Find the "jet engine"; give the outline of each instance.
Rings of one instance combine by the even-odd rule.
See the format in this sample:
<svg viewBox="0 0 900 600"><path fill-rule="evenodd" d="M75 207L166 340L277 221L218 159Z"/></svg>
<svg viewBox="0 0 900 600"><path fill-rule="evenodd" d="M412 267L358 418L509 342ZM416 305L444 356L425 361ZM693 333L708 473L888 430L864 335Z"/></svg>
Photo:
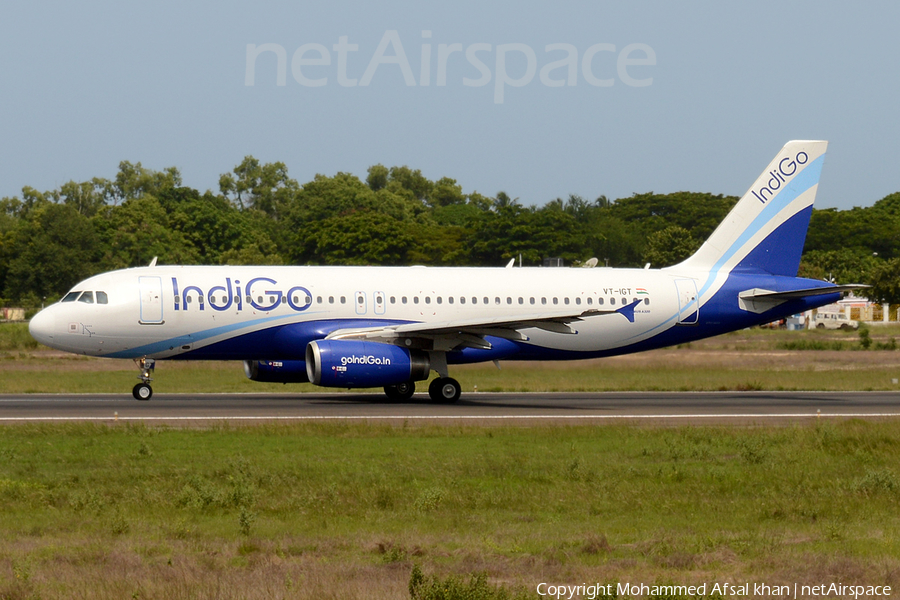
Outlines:
<svg viewBox="0 0 900 600"><path fill-rule="evenodd" d="M380 387L427 379L430 372L430 360L425 352L410 350L389 344L352 340L317 340L308 344L306 351L306 367L308 378L313 384L328 387L358 388L363 387Z"/></svg>
<svg viewBox="0 0 900 600"><path fill-rule="evenodd" d="M279 361L269 360L244 360L244 372L250 380L262 382L289 383L304 383L309 381L305 361L283 360Z"/></svg>

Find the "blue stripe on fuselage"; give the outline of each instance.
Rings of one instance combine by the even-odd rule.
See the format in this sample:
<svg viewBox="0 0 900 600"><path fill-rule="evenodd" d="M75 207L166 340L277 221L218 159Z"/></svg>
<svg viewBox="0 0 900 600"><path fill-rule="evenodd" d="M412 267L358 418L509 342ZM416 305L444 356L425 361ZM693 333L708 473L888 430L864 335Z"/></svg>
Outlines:
<svg viewBox="0 0 900 600"><path fill-rule="evenodd" d="M186 360L235 360L260 359L305 360L306 348L310 341L323 339L332 332L342 329L365 328L405 324L409 321L360 319L330 319L280 325L226 339L171 358Z"/></svg>

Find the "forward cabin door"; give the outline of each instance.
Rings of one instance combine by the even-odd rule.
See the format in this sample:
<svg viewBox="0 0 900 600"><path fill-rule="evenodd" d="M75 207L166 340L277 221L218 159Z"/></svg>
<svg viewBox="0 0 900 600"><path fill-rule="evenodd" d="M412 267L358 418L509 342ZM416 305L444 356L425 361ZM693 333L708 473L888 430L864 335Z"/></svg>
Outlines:
<svg viewBox="0 0 900 600"><path fill-rule="evenodd" d="M140 298L140 324L163 324L162 288L161 278L157 276L139 276Z"/></svg>

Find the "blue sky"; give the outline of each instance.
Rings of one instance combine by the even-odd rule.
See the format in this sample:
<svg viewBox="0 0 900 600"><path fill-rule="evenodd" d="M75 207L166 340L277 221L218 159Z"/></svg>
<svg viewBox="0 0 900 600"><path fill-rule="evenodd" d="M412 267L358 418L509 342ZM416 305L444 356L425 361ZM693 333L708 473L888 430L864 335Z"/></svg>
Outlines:
<svg viewBox="0 0 900 600"><path fill-rule="evenodd" d="M791 139L828 139L830 144L816 206L845 208L868 205L900 188L897 100L900 96L900 4L885 2L857 4L834 2L592 2L526 2L194 2L3 2L0 7L0 197L16 195L26 184L47 191L67 181L114 176L122 159L152 168L179 167L187 186L217 190L218 177L248 156L287 163L291 176L303 183L318 173L352 172L363 177L370 164L409 165L431 178L454 177L466 191L493 195L501 189L528 205L575 193L588 198L686 190L741 195L785 142ZM549 86L541 78L543 67L568 58L574 52L574 85ZM279 86L276 52L264 52L254 59L255 77L247 86L248 44L284 48L286 82ZM341 85L338 45L343 36L358 49L346 53L346 78L358 80L355 86ZM445 56L446 82L437 86L439 47L463 49ZM548 79L568 84L568 63L549 71ZM430 48L429 85L422 85L423 44ZM299 83L293 71L325 84L313 87ZM411 81L397 56L398 46L406 56ZM375 67L368 85L359 85L372 62ZM503 72L515 85L496 86ZM582 59L594 48L587 74ZM298 64L319 58L328 65Z"/></svg>

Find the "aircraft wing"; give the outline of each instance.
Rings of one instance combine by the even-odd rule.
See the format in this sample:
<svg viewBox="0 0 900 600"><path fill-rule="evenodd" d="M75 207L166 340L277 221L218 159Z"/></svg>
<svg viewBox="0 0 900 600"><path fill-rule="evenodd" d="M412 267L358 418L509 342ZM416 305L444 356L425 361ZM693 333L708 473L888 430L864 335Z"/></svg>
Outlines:
<svg viewBox="0 0 900 600"><path fill-rule="evenodd" d="M527 341L528 337L520 331L524 329L535 328L562 334L574 334L578 332L570 325L588 318L603 315L620 314L634 323L634 308L641 300L636 300L630 304L616 309L592 309L581 311L551 311L524 315L439 322L421 322L355 329L349 328L337 330L329 334L325 339L351 339L375 341L411 348L446 351L468 347L490 350L491 345L484 337L490 336L517 341Z"/></svg>

